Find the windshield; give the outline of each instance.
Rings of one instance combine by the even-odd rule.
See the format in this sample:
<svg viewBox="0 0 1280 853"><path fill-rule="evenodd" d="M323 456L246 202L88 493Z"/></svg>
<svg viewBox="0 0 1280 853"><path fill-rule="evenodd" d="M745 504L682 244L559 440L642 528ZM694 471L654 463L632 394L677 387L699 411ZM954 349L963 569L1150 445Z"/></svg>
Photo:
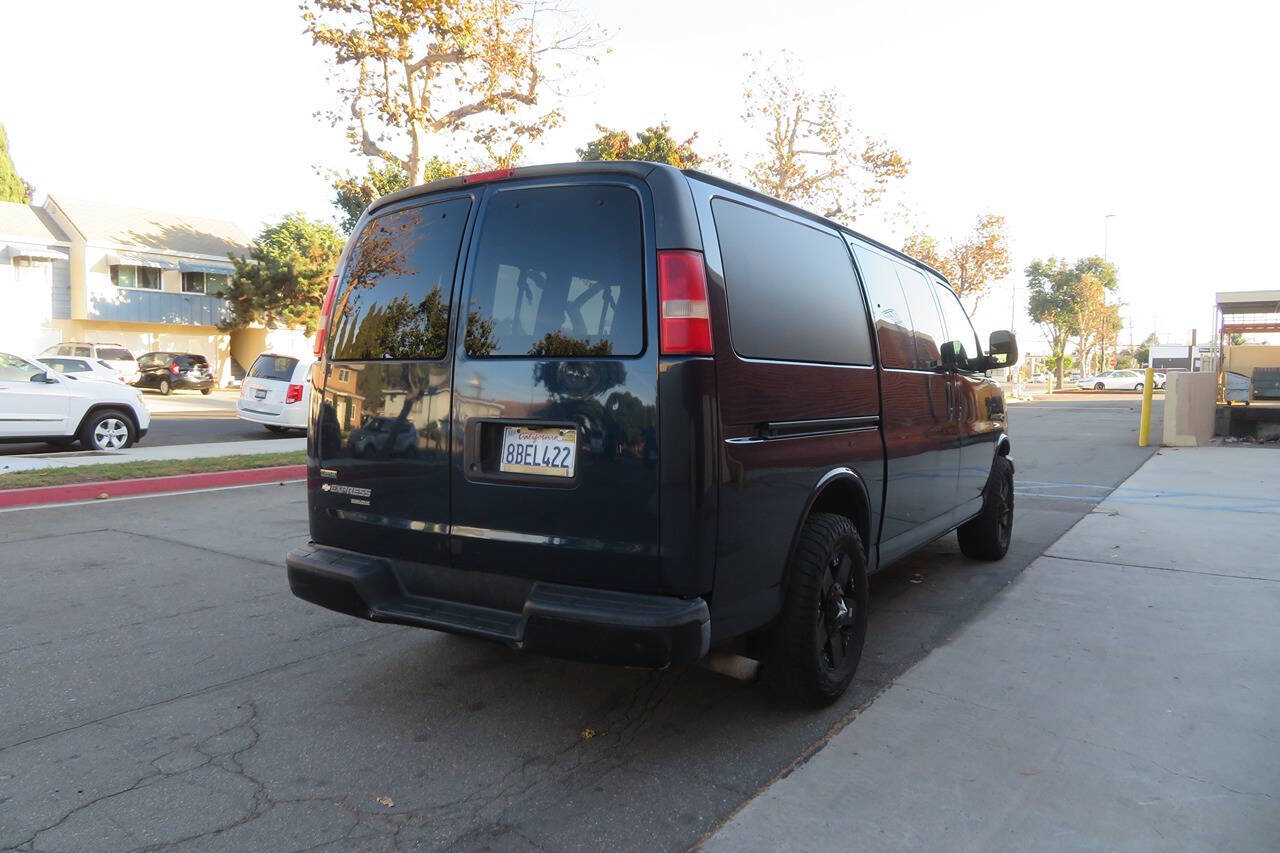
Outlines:
<svg viewBox="0 0 1280 853"><path fill-rule="evenodd" d="M128 350L119 347L97 346L97 354L100 359L113 360L132 360L133 356Z"/></svg>

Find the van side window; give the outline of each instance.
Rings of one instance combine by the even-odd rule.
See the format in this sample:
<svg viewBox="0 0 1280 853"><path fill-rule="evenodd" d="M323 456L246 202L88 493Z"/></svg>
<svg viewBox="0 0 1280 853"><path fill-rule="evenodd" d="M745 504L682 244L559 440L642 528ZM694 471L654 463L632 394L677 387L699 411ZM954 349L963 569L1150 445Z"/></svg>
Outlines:
<svg viewBox="0 0 1280 853"><path fill-rule="evenodd" d="M465 197L379 215L368 222L350 250L332 320L332 358L338 360L437 359L446 356L451 294L463 229L471 202Z"/></svg>
<svg viewBox="0 0 1280 853"><path fill-rule="evenodd" d="M874 321L882 366L887 368L914 369L915 354L912 332L911 315L893 261L884 255L851 242L861 271Z"/></svg>
<svg viewBox="0 0 1280 853"><path fill-rule="evenodd" d="M473 357L500 356L635 356L644 349L644 272L643 227L639 198L633 190L618 186L583 185L506 190L495 194L487 204L481 224L474 272L469 283L466 353Z"/></svg>
<svg viewBox="0 0 1280 853"><path fill-rule="evenodd" d="M971 370L970 362L981 354L977 336L967 315L954 292L935 280L934 285L939 303L941 307L947 331L946 341L953 343L956 354L956 367L962 370Z"/></svg>
<svg viewBox="0 0 1280 853"><path fill-rule="evenodd" d="M895 262L895 267L911 312L915 345L915 368L919 370L933 370L941 365L940 347L945 338L945 334L940 313L930 283L921 272L904 264Z"/></svg>
<svg viewBox="0 0 1280 853"><path fill-rule="evenodd" d="M723 263L733 347L740 356L773 360L871 365L871 349L866 314L847 248L840 237L758 209L724 199L714 199L712 208Z"/></svg>

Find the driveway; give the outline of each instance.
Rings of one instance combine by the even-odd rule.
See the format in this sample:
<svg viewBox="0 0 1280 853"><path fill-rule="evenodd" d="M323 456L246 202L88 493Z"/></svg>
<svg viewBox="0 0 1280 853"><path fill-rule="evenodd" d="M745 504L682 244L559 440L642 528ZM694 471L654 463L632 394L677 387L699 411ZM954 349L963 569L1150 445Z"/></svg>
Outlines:
<svg viewBox="0 0 1280 853"><path fill-rule="evenodd" d="M868 642L858 680L839 704L818 712L777 705L758 689L692 666L658 674L529 657L484 642L352 619L302 603L288 593L281 555L308 535L301 487L273 486L0 513L0 662L0 846L45 850L134 849L156 844L196 850L401 848L642 850L686 848L866 706L897 676L951 636L1047 546L1146 459L1151 451L1133 446L1136 416L1128 403L1101 399L1067 407L1033 404L1010 407L1020 493L1013 549L999 564L964 561L950 535L874 580Z"/></svg>

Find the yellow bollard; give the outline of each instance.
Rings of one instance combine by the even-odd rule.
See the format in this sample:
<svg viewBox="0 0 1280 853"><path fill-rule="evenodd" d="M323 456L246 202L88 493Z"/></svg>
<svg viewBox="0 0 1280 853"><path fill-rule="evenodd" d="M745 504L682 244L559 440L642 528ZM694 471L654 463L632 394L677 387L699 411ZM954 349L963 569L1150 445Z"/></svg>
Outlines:
<svg viewBox="0 0 1280 853"><path fill-rule="evenodd" d="M1140 419L1138 446L1147 447L1149 443L1150 421L1154 384L1154 368L1148 367L1145 371Z"/></svg>

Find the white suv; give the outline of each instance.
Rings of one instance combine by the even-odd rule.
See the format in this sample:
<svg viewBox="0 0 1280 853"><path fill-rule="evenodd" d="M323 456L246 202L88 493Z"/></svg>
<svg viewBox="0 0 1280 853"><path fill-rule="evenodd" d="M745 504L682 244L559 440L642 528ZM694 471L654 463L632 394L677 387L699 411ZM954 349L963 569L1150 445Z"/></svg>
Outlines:
<svg viewBox="0 0 1280 853"><path fill-rule="evenodd" d="M115 381L103 381L60 374L44 365L15 355L0 352L0 442L26 442L43 441L56 444L70 444L78 439L86 449L115 450L127 447L144 437L149 427L150 414L138 390Z"/></svg>
<svg viewBox="0 0 1280 853"><path fill-rule="evenodd" d="M122 381L132 385L138 381L140 374L138 362L131 352L120 344L108 343L64 342L46 348L39 356L67 356L81 358L90 358L104 361L110 367L120 373Z"/></svg>

